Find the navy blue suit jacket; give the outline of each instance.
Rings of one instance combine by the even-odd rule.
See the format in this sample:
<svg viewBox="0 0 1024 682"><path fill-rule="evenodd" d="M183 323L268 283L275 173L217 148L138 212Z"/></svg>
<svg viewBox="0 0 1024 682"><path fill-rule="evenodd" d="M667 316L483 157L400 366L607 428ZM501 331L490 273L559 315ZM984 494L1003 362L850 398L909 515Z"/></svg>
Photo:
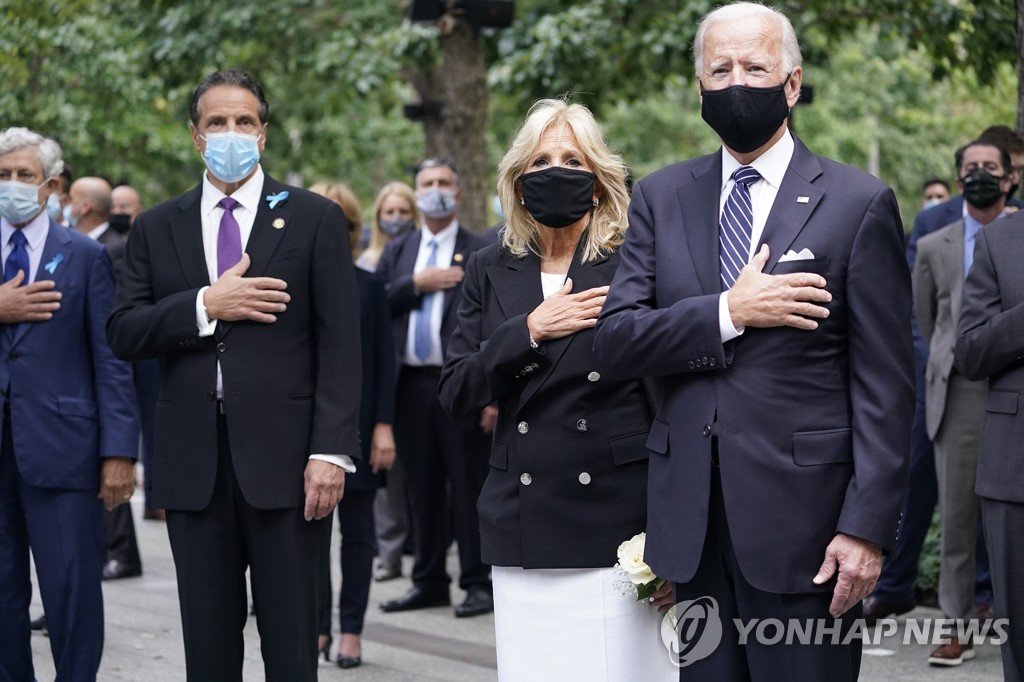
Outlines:
<svg viewBox="0 0 1024 682"><path fill-rule="evenodd" d="M98 492L100 459L110 457L135 457L138 449L138 419L130 366L114 357L103 331L116 292L110 258L102 245L51 220L35 282L51 278L62 295L60 307L49 321L18 324L12 338L7 325L0 325L0 387L9 392L4 398L10 402L13 443L20 474L30 484L41 487Z"/></svg>
<svg viewBox="0 0 1024 682"><path fill-rule="evenodd" d="M748 328L742 336L722 344L719 327L720 280L718 243L721 184L721 152L668 167L645 178L634 189L620 264L598 323L595 349L604 377L661 376L665 391L648 440L650 459L647 558L657 575L683 583L693 578L701 557L707 525L713 427L717 429L723 491L733 545L745 579L759 590L792 593L832 590L830 583L815 589L811 582L835 533L842 532L891 548L895 541L906 476L914 398L913 357L909 323L911 294L898 209L892 190L866 173L811 154L798 140L761 238L770 248L767 273L816 272L827 280L830 316L813 332L790 328ZM779 262L784 252L810 249L814 259Z"/></svg>

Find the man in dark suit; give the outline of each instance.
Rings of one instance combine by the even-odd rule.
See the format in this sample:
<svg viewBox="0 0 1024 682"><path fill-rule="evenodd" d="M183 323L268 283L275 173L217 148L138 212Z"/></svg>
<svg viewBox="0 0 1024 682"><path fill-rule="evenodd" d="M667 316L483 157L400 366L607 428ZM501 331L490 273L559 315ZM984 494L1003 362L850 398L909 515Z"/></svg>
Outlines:
<svg viewBox="0 0 1024 682"><path fill-rule="evenodd" d="M920 556L932 519L938 496L933 445L925 423L925 368L928 362L928 344L923 340L916 319L911 318L915 353L916 404L912 431L908 483L901 514L901 532L894 550L885 560L880 578L872 595L865 601L864 612L866 622L870 625L880 618L905 613L916 606L915 591ZM939 204L925 208L917 214L907 242L906 253L911 271L915 267L919 239L966 217L966 209L963 196L957 195ZM1024 163L1024 142L1005 126L990 126L978 138L1007 148L1011 156L1011 188L1006 203L1015 210L1024 207L1024 202L1012 197L1013 189L1020 178L1018 167ZM976 553L975 598L979 617L991 616L991 586L984 537L979 533ZM1008 145L1017 150L1016 157Z"/></svg>
<svg viewBox="0 0 1024 682"><path fill-rule="evenodd" d="M70 214L71 227L103 245L111 259L116 280L119 279L123 264L127 236L110 227L108 220L112 205L112 192L108 181L98 177L82 177L73 182L69 191L71 209ZM130 504L124 504L104 513L105 555L103 569L103 580L127 578L141 575L142 567Z"/></svg>
<svg viewBox="0 0 1024 682"><path fill-rule="evenodd" d="M953 367L955 341L963 294L963 282L973 260L976 235L983 226L1003 216L1010 179L1010 159L1005 149L977 140L956 151L958 185L967 206L964 218L921 239L913 274L915 314L921 336L929 348L925 386L927 436L934 442L935 466L941 510L941 547L938 597L940 606L948 618L965 619L975 616L975 561L980 502L974 491L980 421L983 414L987 383L968 380ZM953 638L939 646L928 659L932 665L955 666L974 656L973 641Z"/></svg>
<svg viewBox="0 0 1024 682"><path fill-rule="evenodd" d="M972 267L966 279L954 355L956 369L968 379L978 381L988 378L988 389L979 439L978 465L975 490L980 497L990 560L996 615L1008 619L1008 640L1000 646L1005 680L1024 680L1024 597L1019 587L1019 577L1024 574L1024 554L1020 541L1024 534L1024 469L1021 456L1021 444L1024 440L1024 414L1019 405L1024 381L1024 211L987 225L978 232Z"/></svg>
<svg viewBox="0 0 1024 682"><path fill-rule="evenodd" d="M195 90L190 110L192 139L208 168L199 187L139 215L133 225L117 300L107 328L114 352L127 359L163 357L154 460L154 504L167 510L167 525L177 573L188 677L195 680L240 680L243 654L242 632L247 611L244 571L249 568L268 680L316 680L317 630L324 601L320 572L329 548L331 511L342 496L345 472L357 457L360 360L357 297L344 216L336 203L267 177L258 163L267 131L268 106L258 83L243 71L218 71L208 76Z"/></svg>
<svg viewBox="0 0 1024 682"><path fill-rule="evenodd" d="M48 196L56 190L62 165L60 145L24 128L10 128L0 133L0 232L5 284L0 288L0 393L3 398L2 444L0 448L0 637L0 679L34 680L28 613L32 593L28 555L31 548L47 620L57 679L95 680L103 648L103 602L100 584L103 553L102 511L128 501L133 489L133 459L139 433L128 365L114 358L102 331L113 301L115 285L109 257L99 244L52 221L44 211Z"/></svg>
<svg viewBox="0 0 1024 682"><path fill-rule="evenodd" d="M425 217L422 228L392 240L383 251L376 274L387 286L399 369L394 424L397 455L407 473L412 509L415 560L412 575L413 587L403 596L380 605L386 613L450 604L449 577L444 564L453 526L461 567L459 583L468 596L455 610L456 617L474 616L493 610L488 566L481 560L477 500L486 474L489 439L477 419L461 424L446 414L437 398L437 387L448 342L456 326L465 263L470 254L482 246L481 240L459 225L457 211L460 194L457 171L449 160L429 159L420 165L415 180L418 207Z"/></svg>
<svg viewBox="0 0 1024 682"><path fill-rule="evenodd" d="M714 598L723 626L722 643L707 657L681 669L681 679L745 680L766 678L852 680L859 674L860 642L792 647L740 640L734 618L837 619L836 630L848 633L879 573L882 553L895 542L913 408L912 346L910 335L910 278L903 256L901 223L893 192L874 177L810 153L787 129L788 113L798 100L802 75L800 51L791 24L782 14L755 3L736 3L711 12L700 25L694 44L696 72L701 85L702 115L723 140L721 152L665 168L640 181L634 190L622 260L598 323L595 350L609 376L662 376L664 396L651 430L647 559L656 574L676 583L678 599Z"/></svg>

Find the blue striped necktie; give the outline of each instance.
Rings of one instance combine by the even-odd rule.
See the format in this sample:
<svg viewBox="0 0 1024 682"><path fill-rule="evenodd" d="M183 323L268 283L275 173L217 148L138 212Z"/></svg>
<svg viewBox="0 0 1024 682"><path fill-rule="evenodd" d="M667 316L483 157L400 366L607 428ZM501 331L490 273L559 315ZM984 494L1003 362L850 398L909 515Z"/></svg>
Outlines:
<svg viewBox="0 0 1024 682"><path fill-rule="evenodd" d="M726 291L732 287L749 258L752 234L752 206L749 185L761 178L757 170L748 166L741 166L731 176L735 184L722 209L720 231L720 261L722 290Z"/></svg>
<svg viewBox="0 0 1024 682"><path fill-rule="evenodd" d="M416 317L414 332L414 352L419 359L424 362L429 358L432 348L431 320L433 308L433 302L437 292L423 295L420 308ZM431 239L427 246L429 253L425 267L436 266L438 245L435 239Z"/></svg>

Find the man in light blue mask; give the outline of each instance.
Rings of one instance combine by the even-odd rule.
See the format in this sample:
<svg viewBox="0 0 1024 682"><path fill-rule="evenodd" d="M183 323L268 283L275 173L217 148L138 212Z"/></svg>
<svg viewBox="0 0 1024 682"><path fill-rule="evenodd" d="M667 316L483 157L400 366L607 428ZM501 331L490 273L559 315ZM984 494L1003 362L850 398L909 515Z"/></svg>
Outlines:
<svg viewBox="0 0 1024 682"><path fill-rule="evenodd" d="M43 210L50 194L56 190L62 165L60 145L22 127L0 131L0 250L4 283L0 288L0 393L3 413L0 450L0 562L0 677L21 680L34 680L28 609L31 599L29 553L31 549L47 619L57 679L95 680L103 648L103 604L100 584L103 553L102 511L127 502L134 488L133 465L139 434L129 366L114 357L101 331L114 300L114 278L110 259L101 245L54 222ZM10 310L20 301L21 314L10 314Z"/></svg>
<svg viewBox="0 0 1024 682"><path fill-rule="evenodd" d="M259 84L247 73L228 69L208 75L194 92L190 110L192 140L207 168L196 188L138 215L132 224L121 288L106 332L117 355L126 359L162 358L163 366L154 440L152 504L164 510L175 563L184 634L185 664L189 680L242 679L242 632L247 611L245 573L249 569L267 680L317 680L317 643L325 585L322 573L330 547L331 513L344 492L345 472L356 470L361 374L358 298L345 218L338 204L305 190L281 184L265 174L259 162L266 140L269 107Z"/></svg>

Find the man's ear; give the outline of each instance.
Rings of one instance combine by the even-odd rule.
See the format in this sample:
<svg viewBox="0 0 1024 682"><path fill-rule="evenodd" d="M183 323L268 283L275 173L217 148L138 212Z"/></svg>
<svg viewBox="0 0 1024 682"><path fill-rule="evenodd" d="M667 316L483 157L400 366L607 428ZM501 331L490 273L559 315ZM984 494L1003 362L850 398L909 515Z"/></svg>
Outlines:
<svg viewBox="0 0 1024 682"><path fill-rule="evenodd" d="M189 122L189 130L193 141L194 147L196 151L202 153L202 141L199 136L198 130L193 123Z"/></svg>

